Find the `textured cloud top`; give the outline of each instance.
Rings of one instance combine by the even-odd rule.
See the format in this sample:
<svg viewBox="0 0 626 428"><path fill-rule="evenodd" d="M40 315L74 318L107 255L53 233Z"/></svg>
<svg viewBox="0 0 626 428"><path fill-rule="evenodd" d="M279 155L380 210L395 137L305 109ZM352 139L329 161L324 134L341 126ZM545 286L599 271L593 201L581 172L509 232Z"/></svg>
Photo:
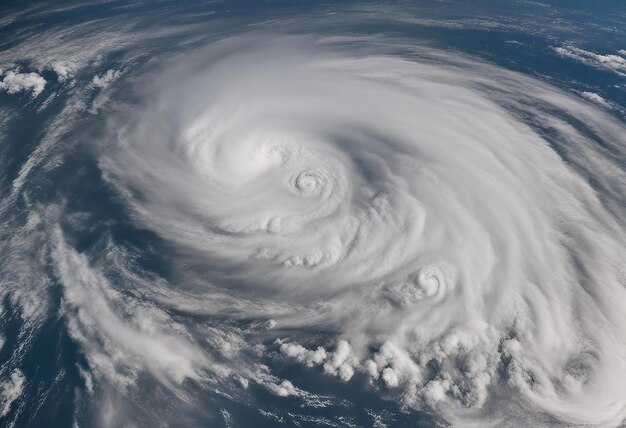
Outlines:
<svg viewBox="0 0 626 428"><path fill-rule="evenodd" d="M533 116L534 126L549 128L576 146L577 154L603 164L596 179L623 196L623 173L610 157L599 157L589 139L558 116L587 117L608 142L622 139L624 128L601 112L539 82L483 64L430 51L415 51L416 61L381 54L353 57L327 46L309 50L298 42L270 39L250 49L250 41L232 42L203 54L201 64L182 59L155 83L171 82L148 106L113 119L109 126L116 133L100 158L101 168L132 211L133 219L197 259L196 264L211 266L212 275L225 276L227 287L212 281L218 292L253 300L254 308L240 307L241 317L250 310L278 320L279 325L332 330L341 337L332 353L287 342L280 344L284 355L347 381L362 371L373 385L383 384L410 407L435 407L451 418L500 417L517 404L491 405L492 396L513 393L537 408L573 423L614 423L623 418L624 402L615 403L625 379L608 373L624 373L623 302L623 229L586 180L562 160L537 130L520 118ZM303 305L308 315L286 313L293 305ZM216 61L209 60L226 49L230 54Z"/></svg>

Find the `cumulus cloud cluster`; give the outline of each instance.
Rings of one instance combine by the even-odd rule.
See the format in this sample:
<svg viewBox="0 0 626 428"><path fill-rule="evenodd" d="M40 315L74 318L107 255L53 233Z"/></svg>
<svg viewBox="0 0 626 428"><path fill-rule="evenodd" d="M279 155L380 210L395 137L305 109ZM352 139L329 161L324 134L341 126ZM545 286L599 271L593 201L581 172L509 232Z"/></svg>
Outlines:
<svg viewBox="0 0 626 428"><path fill-rule="evenodd" d="M13 402L21 396L25 380L24 376L20 370L16 369L10 374L10 378L0 383L0 417L4 417L9 411Z"/></svg>
<svg viewBox="0 0 626 428"><path fill-rule="evenodd" d="M33 97L38 96L44 89L46 84L46 80L38 74L33 72L27 73L22 73L18 70L10 70L3 74L0 69L0 77L2 77L2 81L0 81L0 89L12 94L20 92L26 92L30 91Z"/></svg>
<svg viewBox="0 0 626 428"><path fill-rule="evenodd" d="M97 75L92 78L90 85L95 88L105 88L112 82L120 76L121 72L118 70L108 69L105 73L101 75Z"/></svg>
<svg viewBox="0 0 626 428"><path fill-rule="evenodd" d="M354 374L354 366L359 363L352 354L350 344L345 340L339 340L335 352L327 352L321 345L314 350L309 350L298 344L280 342L280 351L286 356L304 364L309 367L323 365L324 371L328 374L338 376L345 381L350 380Z"/></svg>

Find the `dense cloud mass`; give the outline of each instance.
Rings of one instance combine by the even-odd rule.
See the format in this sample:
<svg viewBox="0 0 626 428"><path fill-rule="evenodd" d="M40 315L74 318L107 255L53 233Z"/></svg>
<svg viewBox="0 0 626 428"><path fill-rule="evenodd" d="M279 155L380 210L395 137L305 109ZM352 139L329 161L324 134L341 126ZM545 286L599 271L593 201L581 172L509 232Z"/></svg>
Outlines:
<svg viewBox="0 0 626 428"><path fill-rule="evenodd" d="M38 146L18 165L5 162L15 175L4 181L2 252L2 296L11 309L3 320L19 319L22 326L0 384L0 418L7 415L18 398L36 392L36 379L19 365L36 341L30 339L54 318L79 356L71 362L59 356L57 371L76 377L74 423L112 426L160 423L194 425L213 420L228 426L243 426L224 401L255 407L258 401L296 400L302 408L328 409L317 418L261 408L259 415L271 423L361 425L347 419L329 420L333 406L354 406L359 388L414 419L456 426L619 426L626 417L626 287L625 158L626 124L609 110L617 108L592 91L568 92L544 80L468 55L388 34L336 36L313 30L279 32L263 28L208 37L191 25L167 31L126 29L117 38L134 47L126 56L135 60L146 43L176 35L175 47L132 68L129 63L105 64L100 56L110 47L97 43L91 58L83 51L80 61L101 66L81 79L82 63L41 59L35 71L6 71L0 87L12 94L26 90L25 103L45 93L45 73L55 73L69 100L47 121ZM560 55L620 72L624 58L612 54L609 61L570 45L553 49ZM336 386L338 391L308 389L298 372ZM69 31L72 39L94 37L81 27Z"/></svg>

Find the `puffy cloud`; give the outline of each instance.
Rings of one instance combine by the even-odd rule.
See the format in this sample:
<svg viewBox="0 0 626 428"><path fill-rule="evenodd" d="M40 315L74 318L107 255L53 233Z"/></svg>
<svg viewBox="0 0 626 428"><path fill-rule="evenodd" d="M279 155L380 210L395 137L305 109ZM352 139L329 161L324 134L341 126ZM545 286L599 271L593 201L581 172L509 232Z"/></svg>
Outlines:
<svg viewBox="0 0 626 428"><path fill-rule="evenodd" d="M612 107L611 103L606 100L601 96L599 94L592 92L584 91L580 93L583 97L589 100L606 108L612 108Z"/></svg>
<svg viewBox="0 0 626 428"><path fill-rule="evenodd" d="M97 75L92 78L90 85L95 88L105 88L108 86L121 75L121 71L117 70L109 69L105 73L101 75Z"/></svg>
<svg viewBox="0 0 626 428"><path fill-rule="evenodd" d="M285 397L293 395L298 395L298 391L291 382L287 380L283 380L280 384L275 384L271 383L266 385L269 391L275 395L282 397Z"/></svg>
<svg viewBox="0 0 626 428"><path fill-rule="evenodd" d="M319 347L315 350L309 350L298 344L286 343L282 343L280 347L281 352L286 356L306 365L306 366L311 367L318 365L325 361L327 357L327 353L323 347Z"/></svg>
<svg viewBox="0 0 626 428"><path fill-rule="evenodd" d="M387 386L391 388L398 386L399 382L397 373L394 369L390 367L386 367L382 372L381 377Z"/></svg>
<svg viewBox="0 0 626 428"><path fill-rule="evenodd" d="M25 381L25 378L21 371L16 369L11 373L10 378L0 383L0 417L3 417L10 411L12 403L21 396Z"/></svg>
<svg viewBox="0 0 626 428"><path fill-rule="evenodd" d="M342 380L346 381L351 379L354 373L354 367L358 364L358 360L352 355L352 350L350 344L345 340L338 341L336 350L332 353L323 367L326 373L339 376Z"/></svg>
<svg viewBox="0 0 626 428"><path fill-rule="evenodd" d="M46 80L35 72L25 73L20 73L19 70L9 70L4 75L0 84L0 90L4 90L11 94L24 91L30 91L33 97L38 96L44 89L46 84Z"/></svg>
<svg viewBox="0 0 626 428"><path fill-rule="evenodd" d="M432 407L436 407L437 403L444 400L446 397L446 395L450 388L450 382L444 379L442 380L433 380L428 383L423 390L423 394L426 402Z"/></svg>
<svg viewBox="0 0 626 428"><path fill-rule="evenodd" d="M311 367L323 364L323 368L326 373L331 375L338 376L345 381L350 380L354 374L355 368L359 364L358 360L352 353L352 349L349 343L345 340L339 340L334 352L327 352L322 346L314 350L309 350L299 344L287 343L281 343L280 349L283 355Z"/></svg>
<svg viewBox="0 0 626 428"><path fill-rule="evenodd" d="M67 80L67 79L71 78L78 68L78 65L71 61L54 61L51 65L52 70L57 74L58 80L62 82Z"/></svg>

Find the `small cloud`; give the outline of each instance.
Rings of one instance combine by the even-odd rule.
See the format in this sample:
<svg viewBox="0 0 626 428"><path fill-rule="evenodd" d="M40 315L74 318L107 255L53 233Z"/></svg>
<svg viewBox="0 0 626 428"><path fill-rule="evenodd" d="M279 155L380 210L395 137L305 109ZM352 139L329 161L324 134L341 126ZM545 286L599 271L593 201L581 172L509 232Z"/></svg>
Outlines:
<svg viewBox="0 0 626 428"><path fill-rule="evenodd" d="M351 379L355 372L355 369L359 363L356 357L352 353L352 349L349 343L345 340L339 340L335 352L327 352L323 347L319 347L315 350L311 350L307 349L301 345L292 343L281 343L280 350L284 355L310 367L317 366L323 364L324 371L328 374L339 376L342 380L347 381Z"/></svg>
<svg viewBox="0 0 626 428"><path fill-rule="evenodd" d="M237 376L237 380L242 388L247 389L249 386L249 380L243 377L239 376L238 378Z"/></svg>
<svg viewBox="0 0 626 428"><path fill-rule="evenodd" d="M433 380L428 383L423 390L423 394L425 402L432 407L435 407L437 403L445 399L448 391L451 387L450 382L446 379L441 379L437 380Z"/></svg>
<svg viewBox="0 0 626 428"><path fill-rule="evenodd" d="M577 61L599 69L602 69L613 72L623 77L626 77L626 58L623 57L625 51L621 50L617 52L620 55L611 54L603 55L581 49L567 44L566 46L553 48L560 56L573 59Z"/></svg>
<svg viewBox="0 0 626 428"><path fill-rule="evenodd" d="M14 370L9 379L1 383L0 384L0 417L4 417L8 413L13 402L22 394L25 378L20 370Z"/></svg>
<svg viewBox="0 0 626 428"><path fill-rule="evenodd" d="M19 70L11 70L6 72L2 81L0 81L0 90L4 90L11 94L14 94L23 91L31 91L33 97L38 96L43 90L46 84L46 80L35 72L27 73L20 73Z"/></svg>
<svg viewBox="0 0 626 428"><path fill-rule="evenodd" d="M76 64L70 61L56 61L51 66L52 70L57 74L58 80L62 82L72 77L77 68L78 68Z"/></svg>
<svg viewBox="0 0 626 428"><path fill-rule="evenodd" d="M328 360L324 365L324 370L327 374L338 375L342 380L347 381L351 379L354 373L354 367L359 363L352 354L352 349L349 343L344 340L340 340L337 345L337 349L333 352Z"/></svg>
<svg viewBox="0 0 626 428"><path fill-rule="evenodd" d="M318 347L315 351L306 349L302 345L290 343L283 343L280 347L281 352L285 355L302 363L309 367L312 367L320 364L326 360L327 354L323 347Z"/></svg>
<svg viewBox="0 0 626 428"><path fill-rule="evenodd" d="M93 88L106 88L110 83L118 78L122 73L118 70L109 69L103 74L94 76L90 84Z"/></svg>
<svg viewBox="0 0 626 428"><path fill-rule="evenodd" d="M230 413L225 409L221 409L220 412L224 420L224 422L227 427L231 427L232 423L232 417Z"/></svg>
<svg viewBox="0 0 626 428"><path fill-rule="evenodd" d="M601 96L598 94L593 92L583 91L582 93L581 91L581 96L593 102L606 108L612 108L612 107L611 103L606 100Z"/></svg>
<svg viewBox="0 0 626 428"><path fill-rule="evenodd" d="M387 367L382 371L382 375L381 376L387 387L392 388L398 386L399 382L398 376L396 372L393 368L389 367Z"/></svg>
<svg viewBox="0 0 626 428"><path fill-rule="evenodd" d="M269 391L273 394L280 397L295 396L299 395L297 389L291 382L287 380L283 380L280 384L268 383L266 386Z"/></svg>

